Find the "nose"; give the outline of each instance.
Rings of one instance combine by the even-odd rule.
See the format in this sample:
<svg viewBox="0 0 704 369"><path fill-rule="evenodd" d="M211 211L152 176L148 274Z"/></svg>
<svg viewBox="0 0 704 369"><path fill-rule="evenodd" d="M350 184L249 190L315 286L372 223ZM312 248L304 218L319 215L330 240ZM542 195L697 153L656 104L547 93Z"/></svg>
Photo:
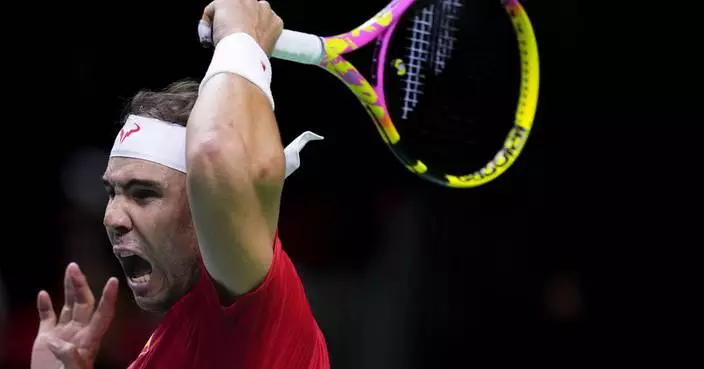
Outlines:
<svg viewBox="0 0 704 369"><path fill-rule="evenodd" d="M131 221L127 210L125 204L113 197L108 203L105 211L103 223L108 232L112 236L119 236L128 232L132 228Z"/></svg>

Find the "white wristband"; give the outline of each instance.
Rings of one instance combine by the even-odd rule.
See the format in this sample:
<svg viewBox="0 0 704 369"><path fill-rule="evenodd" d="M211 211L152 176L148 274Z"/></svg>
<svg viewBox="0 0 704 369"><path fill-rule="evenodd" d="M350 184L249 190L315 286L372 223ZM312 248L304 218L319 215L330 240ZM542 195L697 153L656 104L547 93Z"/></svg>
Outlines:
<svg viewBox="0 0 704 369"><path fill-rule="evenodd" d="M271 81L271 65L268 57L264 51L254 39L249 35L245 33L235 33L227 36L220 40L215 48L211 62L205 75L200 84L199 93L207 81L213 76L220 73L231 73L239 75L256 85L264 94L268 98L273 111L274 109L274 102L270 87Z"/></svg>

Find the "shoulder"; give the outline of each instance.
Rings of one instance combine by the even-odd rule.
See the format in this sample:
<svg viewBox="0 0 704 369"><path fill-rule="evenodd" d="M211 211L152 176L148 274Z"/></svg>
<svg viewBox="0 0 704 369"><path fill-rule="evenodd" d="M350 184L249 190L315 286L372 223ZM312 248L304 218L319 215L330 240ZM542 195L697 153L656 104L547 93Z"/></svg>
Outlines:
<svg viewBox="0 0 704 369"><path fill-rule="evenodd" d="M198 285L175 305L173 309L162 320L163 325L145 347L146 351L154 350L154 346L163 346L162 355L180 357L176 352L189 352L185 347L201 346L199 352L193 352L178 360L186 362L203 362L213 357L219 357L232 364L244 368L288 368L325 369L329 368L326 342L310 307L302 284L295 267L283 248L278 236L274 244L274 259L265 279L258 287L236 299L232 304L224 305L220 303L213 280L204 269ZM192 341L208 344L203 346ZM278 346L277 350L270 349Z"/></svg>

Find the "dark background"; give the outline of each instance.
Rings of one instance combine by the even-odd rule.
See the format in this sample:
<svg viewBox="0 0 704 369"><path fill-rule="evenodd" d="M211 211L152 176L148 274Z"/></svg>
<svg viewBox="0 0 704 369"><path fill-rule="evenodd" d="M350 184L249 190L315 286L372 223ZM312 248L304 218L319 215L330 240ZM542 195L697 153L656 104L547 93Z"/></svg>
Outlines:
<svg viewBox="0 0 704 369"><path fill-rule="evenodd" d="M690 196L683 175L697 165L695 126L703 120L695 114L700 94L690 93L681 84L695 85L697 58L676 54L688 32L675 29L676 38L664 35L670 28L663 8L646 17L639 5L618 13L613 4L525 0L538 39L541 59L541 96L533 134L515 166L490 185L470 190L445 189L416 178L399 165L381 141L361 106L341 116L315 102L335 99L358 105L353 95L330 75L316 68L273 60L277 115L285 144L306 129L327 137L304 149L302 169L289 179L285 188L280 225L283 244L299 268L315 313L328 339L333 369L364 368L504 367L517 364L568 367L681 360L694 341L681 334L693 328L685 313L693 306L684 301L698 290L685 287L694 271L684 253L701 246L701 237L689 238L686 232L702 222L697 195ZM37 324L34 302L39 289L48 289L59 305L63 269L69 261L78 261L97 292L110 275L121 275L101 226L104 201L99 180L125 100L141 88L160 88L177 79L202 77L211 55L197 44L195 28L205 1L162 1L101 3L27 3L11 17L19 24L9 32L3 59L14 66L6 68L5 98L3 189L6 215L3 254L0 258L0 364L2 368L26 367ZM271 1L288 28L327 36L350 29L385 5L381 0L357 1L351 6L319 0L301 2ZM142 346L157 321L136 309L126 289L122 289L118 315L105 340L97 367L124 368ZM363 73L370 69L367 59L352 59ZM311 9L324 9L328 17L314 17Z"/></svg>

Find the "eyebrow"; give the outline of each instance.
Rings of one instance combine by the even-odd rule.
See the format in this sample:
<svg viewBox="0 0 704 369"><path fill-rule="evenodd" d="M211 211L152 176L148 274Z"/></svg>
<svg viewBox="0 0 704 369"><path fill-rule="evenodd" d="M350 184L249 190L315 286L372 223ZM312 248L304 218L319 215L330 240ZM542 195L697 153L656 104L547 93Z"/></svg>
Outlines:
<svg viewBox="0 0 704 369"><path fill-rule="evenodd" d="M161 183L157 181L145 179L139 179L137 178L131 179L125 182L112 182L107 179L103 176L102 181L104 186L107 187L112 188L116 186L128 190L133 187L148 187L156 189L162 189Z"/></svg>

